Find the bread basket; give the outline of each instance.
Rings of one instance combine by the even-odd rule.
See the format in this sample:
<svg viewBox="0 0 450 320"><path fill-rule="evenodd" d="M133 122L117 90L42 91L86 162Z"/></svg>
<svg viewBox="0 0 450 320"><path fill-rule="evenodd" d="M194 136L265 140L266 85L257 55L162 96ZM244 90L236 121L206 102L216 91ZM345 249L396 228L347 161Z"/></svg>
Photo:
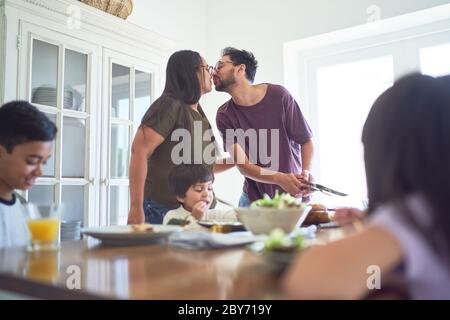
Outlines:
<svg viewBox="0 0 450 320"><path fill-rule="evenodd" d="M121 18L125 19L132 13L133 7L133 0L78 0L86 4Z"/></svg>

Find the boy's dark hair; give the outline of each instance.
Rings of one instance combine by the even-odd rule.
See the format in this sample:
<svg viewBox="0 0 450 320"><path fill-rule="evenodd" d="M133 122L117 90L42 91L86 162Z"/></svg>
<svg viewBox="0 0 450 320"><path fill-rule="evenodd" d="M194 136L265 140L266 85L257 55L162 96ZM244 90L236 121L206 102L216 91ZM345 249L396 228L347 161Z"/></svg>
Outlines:
<svg viewBox="0 0 450 320"><path fill-rule="evenodd" d="M173 168L169 174L169 185L171 190L176 196L180 197L184 197L188 189L193 185L197 183L206 183L204 182L214 181L214 175L206 166L197 164L182 164Z"/></svg>
<svg viewBox="0 0 450 320"><path fill-rule="evenodd" d="M0 145L4 146L7 152L11 153L15 146L29 142L36 141L41 141L45 142L54 140L57 130L56 125L47 118L45 114L41 112L33 105L26 101L13 101L3 105L0 109Z"/></svg>
<svg viewBox="0 0 450 320"><path fill-rule="evenodd" d="M222 50L222 56L229 56L234 65L238 65L243 64L246 66L246 78L253 83L255 78L256 72L258 65L258 63L255 57L251 52L244 50L239 50L235 48L231 47L227 47Z"/></svg>

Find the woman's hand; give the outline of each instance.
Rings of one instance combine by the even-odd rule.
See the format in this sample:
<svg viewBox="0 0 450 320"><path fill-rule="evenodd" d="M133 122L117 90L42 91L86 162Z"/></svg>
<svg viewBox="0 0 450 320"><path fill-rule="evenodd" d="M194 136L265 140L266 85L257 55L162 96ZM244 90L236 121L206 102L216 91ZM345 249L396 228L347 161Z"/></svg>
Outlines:
<svg viewBox="0 0 450 320"><path fill-rule="evenodd" d="M129 212L127 224L140 224L145 222L145 216L144 211L142 205L141 206L131 207Z"/></svg>
<svg viewBox="0 0 450 320"><path fill-rule="evenodd" d="M206 203L203 201L198 201L193 207L191 212L193 217L198 220L201 220L206 216L208 208Z"/></svg>

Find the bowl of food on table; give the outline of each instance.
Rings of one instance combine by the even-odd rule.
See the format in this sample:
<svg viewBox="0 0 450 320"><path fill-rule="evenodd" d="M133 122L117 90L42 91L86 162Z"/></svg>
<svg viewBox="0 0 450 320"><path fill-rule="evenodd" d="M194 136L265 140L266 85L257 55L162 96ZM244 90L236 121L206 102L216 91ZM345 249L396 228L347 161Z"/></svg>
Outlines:
<svg viewBox="0 0 450 320"><path fill-rule="evenodd" d="M280 229L286 233L290 233L301 226L307 216L309 211L311 208L308 204L301 202L301 200L286 193L279 194L278 190L273 198L272 198L267 195L260 199L255 201L248 207L242 207L234 208L237 214L238 220L242 222L246 229L256 235L263 234L269 234L276 229Z"/></svg>

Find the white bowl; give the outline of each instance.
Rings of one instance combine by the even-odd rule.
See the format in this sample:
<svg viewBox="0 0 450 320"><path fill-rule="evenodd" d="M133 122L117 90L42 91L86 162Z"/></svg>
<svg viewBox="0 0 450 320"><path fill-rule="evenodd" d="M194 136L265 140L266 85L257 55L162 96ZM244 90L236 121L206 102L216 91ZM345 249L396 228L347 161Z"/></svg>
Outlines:
<svg viewBox="0 0 450 320"><path fill-rule="evenodd" d="M281 209L260 207L256 208L243 207L235 208L239 221L241 221L247 229L256 235L261 234L269 234L274 229L279 228L288 233L292 232L296 227L300 227L311 209L311 205L303 204L300 208L291 208Z"/></svg>

